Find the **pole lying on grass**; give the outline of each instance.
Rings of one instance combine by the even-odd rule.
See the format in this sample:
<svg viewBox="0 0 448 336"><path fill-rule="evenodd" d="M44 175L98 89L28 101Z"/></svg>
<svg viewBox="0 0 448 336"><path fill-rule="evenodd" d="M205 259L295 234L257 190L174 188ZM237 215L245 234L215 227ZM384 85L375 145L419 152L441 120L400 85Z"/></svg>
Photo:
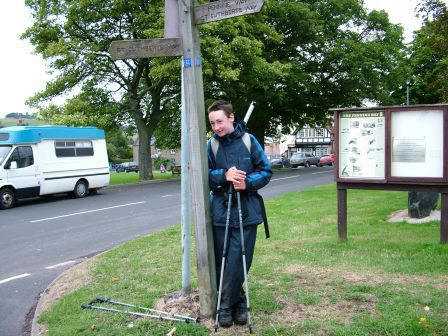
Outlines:
<svg viewBox="0 0 448 336"><path fill-rule="evenodd" d="M191 322L200 323L200 318L194 318L177 314L173 314L168 312L152 309L150 308L137 306L132 304L124 303L103 298L97 298L88 304L81 305L82 308L86 308L93 309L115 312L123 313L138 316L148 318L152 318L162 320L166 320L176 322L182 322L189 323ZM116 305L137 308L142 310L149 311L160 315L154 315L135 312L125 310L121 310L110 308L103 307L99 306L92 306L96 303L108 303Z"/></svg>

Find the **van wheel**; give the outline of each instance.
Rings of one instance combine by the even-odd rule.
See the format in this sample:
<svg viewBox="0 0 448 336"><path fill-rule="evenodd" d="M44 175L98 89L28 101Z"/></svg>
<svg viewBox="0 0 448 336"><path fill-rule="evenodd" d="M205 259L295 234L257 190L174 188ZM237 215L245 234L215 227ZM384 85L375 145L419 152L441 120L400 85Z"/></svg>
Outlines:
<svg viewBox="0 0 448 336"><path fill-rule="evenodd" d="M0 209L4 210L9 209L15 206L17 200L14 191L10 188L4 188L0 190Z"/></svg>
<svg viewBox="0 0 448 336"><path fill-rule="evenodd" d="M79 180L76 184L74 189L73 192L75 198L82 198L88 195L88 187L86 181L82 180Z"/></svg>

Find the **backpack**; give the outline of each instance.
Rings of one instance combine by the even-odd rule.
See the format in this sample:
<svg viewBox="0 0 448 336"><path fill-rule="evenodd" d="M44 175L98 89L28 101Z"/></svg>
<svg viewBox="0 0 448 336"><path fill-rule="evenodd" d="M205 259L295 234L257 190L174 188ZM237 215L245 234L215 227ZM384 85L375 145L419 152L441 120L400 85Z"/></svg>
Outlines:
<svg viewBox="0 0 448 336"><path fill-rule="evenodd" d="M210 139L211 143L211 148L215 158L216 159L217 152L219 147L219 142L216 138L212 136ZM251 141L250 136L246 131L241 138L249 152L250 154L251 152Z"/></svg>

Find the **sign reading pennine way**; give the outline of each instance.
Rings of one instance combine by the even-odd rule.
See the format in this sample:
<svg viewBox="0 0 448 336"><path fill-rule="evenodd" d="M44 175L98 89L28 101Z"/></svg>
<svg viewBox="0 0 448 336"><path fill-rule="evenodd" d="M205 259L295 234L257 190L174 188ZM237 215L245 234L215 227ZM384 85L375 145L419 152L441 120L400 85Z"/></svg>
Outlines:
<svg viewBox="0 0 448 336"><path fill-rule="evenodd" d="M224 1L220 1L197 6L196 6L194 10L195 18L195 23L199 24L216 21L242 15L254 13L259 12L264 4L264 0L228 0Z"/></svg>

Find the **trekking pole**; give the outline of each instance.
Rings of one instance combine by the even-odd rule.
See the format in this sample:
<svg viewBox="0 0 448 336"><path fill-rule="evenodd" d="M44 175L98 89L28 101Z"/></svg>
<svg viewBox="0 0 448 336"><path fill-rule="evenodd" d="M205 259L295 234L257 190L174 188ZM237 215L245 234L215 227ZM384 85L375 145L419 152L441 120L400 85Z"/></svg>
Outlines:
<svg viewBox="0 0 448 336"><path fill-rule="evenodd" d="M246 264L246 255L244 239L242 214L241 207L240 191L239 193L237 190L237 199L239 218L239 224L241 239L241 246L243 266L245 291L246 301L247 320L249 331L251 334L252 332L252 328L251 315L250 310L251 310L249 297L248 280L248 276Z"/></svg>
<svg viewBox="0 0 448 336"><path fill-rule="evenodd" d="M189 321L193 322L200 323L200 318L194 318L177 314L175 314L163 311L153 309L145 307L138 306L131 304L115 301L105 298L96 298L96 299L90 302L89 304L91 305L95 303L109 303L111 304L123 306L137 308L143 310L152 312L157 313L161 315L171 316L171 317L185 320L185 322Z"/></svg>
<svg viewBox="0 0 448 336"><path fill-rule="evenodd" d="M244 118L244 123L245 121L246 125L254 109L256 102L254 101L252 101Z"/></svg>
<svg viewBox="0 0 448 336"><path fill-rule="evenodd" d="M221 302L222 288L224 271L227 249L227 239L230 220L231 207L232 201L232 190L233 185L231 184L230 183L229 190L228 205L227 209L226 220L224 240L222 259L220 273L219 287L218 294L216 313L215 323L214 328L216 333L218 330L218 319Z"/></svg>
<svg viewBox="0 0 448 336"><path fill-rule="evenodd" d="M176 318L165 317L160 315L159 316L155 315L141 313L124 310L120 310L116 309L97 306L95 306L88 304L82 304L81 307L84 308L100 310L112 312L116 312L121 313L147 318L152 318L160 320L166 320L176 322L184 322L189 323L189 321L187 320Z"/></svg>
<svg viewBox="0 0 448 336"><path fill-rule="evenodd" d="M248 319L248 324L249 332L252 333L252 327L250 309L249 293L248 286L248 275L247 271L244 238L242 219L241 203L240 196L240 192L237 191L237 197L239 217L239 222L241 238L241 243L242 255L244 275L245 293L246 299L246 303L247 307L246 307ZM252 101L244 118L244 122L247 123L254 109L256 102Z"/></svg>

